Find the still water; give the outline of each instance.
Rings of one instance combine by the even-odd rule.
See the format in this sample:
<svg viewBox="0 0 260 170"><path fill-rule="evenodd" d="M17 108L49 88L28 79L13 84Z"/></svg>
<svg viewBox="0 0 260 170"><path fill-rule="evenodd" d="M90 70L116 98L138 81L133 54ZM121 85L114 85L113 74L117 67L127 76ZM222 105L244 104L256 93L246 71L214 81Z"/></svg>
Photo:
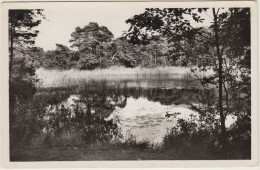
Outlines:
<svg viewBox="0 0 260 170"><path fill-rule="evenodd" d="M173 105L175 104L167 105L162 105L160 102L150 101L146 98L142 97L135 99L132 97L127 98L127 105L123 108L117 107L113 113L111 113L108 119L118 119L118 123L121 128L125 138L129 138L129 135L134 135L137 141L147 140L153 143L161 143L163 138L166 134L168 130L175 126L178 118L189 119L189 114L196 114L185 105ZM175 117L173 116L166 118L166 112L170 114L176 112L183 113Z"/></svg>
<svg viewBox="0 0 260 170"><path fill-rule="evenodd" d="M196 83L192 83L184 79L172 79L164 80L164 82L142 79L142 81L125 81L121 82L111 81L110 82L104 81L93 81L83 86L77 86L67 99L62 101L59 105L70 109L73 117L73 110L76 105L85 111L90 108L92 116L101 116L108 120L112 120L117 123L122 132L123 138L126 139L133 135L137 141L147 140L151 143L162 143L163 138L172 127L176 126L177 120L180 119L188 120L192 117L199 117L198 113L190 109L191 104L195 105L199 103L198 90L201 87ZM230 117L227 117L226 126L228 127L236 120ZM56 105L55 107L48 107L49 112L55 112ZM178 113L180 114L168 117L165 115L174 113Z"/></svg>

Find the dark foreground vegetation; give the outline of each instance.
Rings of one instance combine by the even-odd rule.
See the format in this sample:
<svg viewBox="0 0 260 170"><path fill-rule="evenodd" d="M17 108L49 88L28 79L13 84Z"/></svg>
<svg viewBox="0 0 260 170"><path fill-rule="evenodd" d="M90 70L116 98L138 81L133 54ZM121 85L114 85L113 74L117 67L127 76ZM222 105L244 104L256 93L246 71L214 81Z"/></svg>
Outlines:
<svg viewBox="0 0 260 170"><path fill-rule="evenodd" d="M106 160L216 160L239 159L250 159L250 152L246 151L241 152L241 148L233 148L224 153L218 150L211 150L211 148L205 147L205 143L201 144L191 143L185 139L185 143L175 143L180 145L177 147L172 146L169 150L169 147L165 147L149 148L146 142L136 143L135 142L129 143L125 142L115 143L97 143L89 145L83 144L78 146L74 146L68 145L69 146L50 147L46 146L38 147L20 147L11 149L11 161L67 161ZM251 148L243 148L247 150Z"/></svg>
<svg viewBox="0 0 260 170"><path fill-rule="evenodd" d="M246 8L229 9L220 13L214 9L206 9L175 8L173 9L146 9L144 13L133 17L126 21L131 25L130 29L122 38L114 40L111 32L106 28L95 23L91 23L83 28L77 28L72 34L72 46L78 50L74 51L62 45L57 45L57 50L45 52L41 49L32 45L38 32L31 29L40 24L40 20L35 20L36 15L44 17L43 10L9 10L10 72L9 82L10 124L10 161L67 160L105 160L138 159L171 160L179 159L183 160L196 159L251 159L251 83L250 72L251 68L250 35L250 9ZM92 69L108 67L112 65L122 65L128 67L148 67L181 65L186 66L196 65L196 69L192 69L191 72L204 72L213 69L213 74L203 77L192 74L189 79L201 82L201 89L193 89L190 103L184 103L199 114L199 122L192 118L188 121L179 119L177 125L165 136L161 145L151 144L147 141L137 142L134 137L122 141L122 135L116 121L105 119L113 111L115 106L124 107L128 96L135 94L137 98L142 94L148 96L148 100L155 100L165 104L176 103L176 96L178 96L178 103L182 102L179 91L175 89L162 95L158 91L146 90L142 93L140 89L110 88L104 83L96 83L80 85L76 87L58 88L38 88L39 80L35 73L36 68L40 67L60 69ZM189 15L197 22L204 22L199 13L212 10L213 14L213 24L208 28L193 28L188 20L184 16ZM72 94L81 94L80 101L70 109L61 104ZM227 115L237 116L237 120L229 129L224 125ZM115 103L108 103L107 96ZM132 90L137 93L128 92ZM184 89L181 94L185 94Z"/></svg>

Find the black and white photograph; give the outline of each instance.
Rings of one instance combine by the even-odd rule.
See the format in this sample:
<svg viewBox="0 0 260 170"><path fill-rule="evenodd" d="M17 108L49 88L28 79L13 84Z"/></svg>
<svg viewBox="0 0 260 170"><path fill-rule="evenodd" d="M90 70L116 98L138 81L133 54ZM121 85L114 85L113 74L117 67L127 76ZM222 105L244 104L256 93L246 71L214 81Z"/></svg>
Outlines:
<svg viewBox="0 0 260 170"><path fill-rule="evenodd" d="M69 162L78 161L82 162L101 161L195 161L232 160L249 161L257 158L258 145L257 140L258 135L257 98L257 61L256 36L256 15L256 3L252 2L242 3L234 2L229 5L215 1L215 4L192 3L156 2L76 2L36 3L9 4L5 9L6 17L6 43L7 51L3 57L7 61L5 67L7 71L6 111L2 113L7 118L5 144L9 154L7 159L10 163L23 162Z"/></svg>

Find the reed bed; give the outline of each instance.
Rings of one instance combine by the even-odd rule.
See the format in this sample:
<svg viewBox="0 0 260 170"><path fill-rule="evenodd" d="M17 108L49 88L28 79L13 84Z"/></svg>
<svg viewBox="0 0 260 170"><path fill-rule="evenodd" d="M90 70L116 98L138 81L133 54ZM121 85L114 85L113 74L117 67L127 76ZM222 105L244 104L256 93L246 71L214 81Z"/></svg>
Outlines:
<svg viewBox="0 0 260 170"><path fill-rule="evenodd" d="M87 82L93 80L123 81L134 80L159 79L160 80L171 78L182 78L186 76L190 73L190 69L183 67L167 67L145 68L139 68L141 67L132 68L118 67L114 66L109 68L104 69L86 70L77 70L73 69L69 70L48 70L41 68L36 71L36 73L41 82L40 86L45 88L48 87L60 87L73 86Z"/></svg>

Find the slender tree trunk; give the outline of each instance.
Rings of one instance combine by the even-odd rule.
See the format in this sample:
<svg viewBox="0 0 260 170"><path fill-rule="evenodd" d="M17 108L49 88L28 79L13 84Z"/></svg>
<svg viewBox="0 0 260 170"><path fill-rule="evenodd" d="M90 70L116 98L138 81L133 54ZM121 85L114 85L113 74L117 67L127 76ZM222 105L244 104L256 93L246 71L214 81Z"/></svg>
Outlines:
<svg viewBox="0 0 260 170"><path fill-rule="evenodd" d="M223 93L222 88L223 78L223 74L222 61L223 63L222 57L220 52L219 41L218 30L217 15L215 11L215 8L213 8L214 23L215 41L217 52L218 60L219 64L218 73L219 79L218 83L219 87L219 110L220 114L221 128L222 133L221 140L222 141L220 141L223 147L226 145L226 132L225 121L225 117L223 111Z"/></svg>
<svg viewBox="0 0 260 170"><path fill-rule="evenodd" d="M155 51L155 66L157 62L157 53Z"/></svg>
<svg viewBox="0 0 260 170"><path fill-rule="evenodd" d="M116 52L112 57L111 61L113 61L115 56L117 55L118 51L116 51Z"/></svg>
<svg viewBox="0 0 260 170"><path fill-rule="evenodd" d="M91 115L91 104L89 103L87 103L87 109L86 114L87 112L87 118L89 119Z"/></svg>
<svg viewBox="0 0 260 170"><path fill-rule="evenodd" d="M9 38L10 36L10 49L9 47L10 52L9 65L9 82L13 81L12 80L12 74L13 68L12 70L13 64L13 60L14 56L13 52L14 48L13 49L14 37L14 29L12 25L10 26L10 30L9 34L10 32Z"/></svg>
<svg viewBox="0 0 260 170"><path fill-rule="evenodd" d="M15 97L13 93L12 77L13 67L13 61L14 55L13 51L14 51L13 45L14 41L14 37L15 29L11 23L11 26L9 28L9 37L10 45L9 50L10 54L9 59L9 125L10 133L9 140L12 141L16 138L13 138L12 134L14 134L13 129L13 127L15 120L16 117L14 113L16 105L16 101ZM12 147L12 143L10 143L10 147Z"/></svg>

